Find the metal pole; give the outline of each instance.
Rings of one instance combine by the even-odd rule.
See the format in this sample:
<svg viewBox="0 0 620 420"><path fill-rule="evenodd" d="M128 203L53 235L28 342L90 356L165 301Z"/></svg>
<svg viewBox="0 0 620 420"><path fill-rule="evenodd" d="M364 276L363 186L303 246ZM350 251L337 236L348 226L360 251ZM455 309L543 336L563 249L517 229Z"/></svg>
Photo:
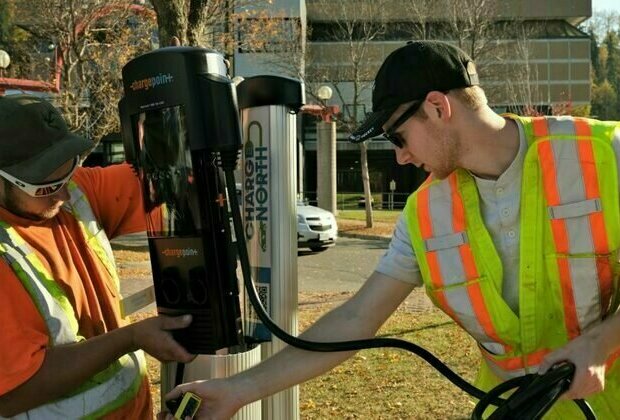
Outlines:
<svg viewBox="0 0 620 420"><path fill-rule="evenodd" d="M338 211L337 207L336 182L336 123L332 121L321 121L317 123L317 193L318 207L325 209L336 215Z"/></svg>
<svg viewBox="0 0 620 420"><path fill-rule="evenodd" d="M261 300L274 322L291 335L297 335L297 225L296 214L297 160L296 115L289 110L299 109L303 103L303 85L298 80L269 76L258 76L243 80L237 89L242 118L244 141L241 166L242 170L243 216L248 249L254 280ZM262 419L299 419L299 390L297 385L262 400ZM268 358L283 348L285 344L270 334L262 324L255 324L254 336L260 340L269 340L261 343L262 359ZM251 325L245 331L252 331Z"/></svg>

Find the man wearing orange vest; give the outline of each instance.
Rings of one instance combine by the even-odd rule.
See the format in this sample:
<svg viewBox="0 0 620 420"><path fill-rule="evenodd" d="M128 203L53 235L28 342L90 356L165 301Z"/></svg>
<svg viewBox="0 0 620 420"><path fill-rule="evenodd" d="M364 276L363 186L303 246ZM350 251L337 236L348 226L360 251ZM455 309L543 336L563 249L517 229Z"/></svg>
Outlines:
<svg viewBox="0 0 620 420"><path fill-rule="evenodd" d="M565 399L586 398L599 418L620 418L620 327L617 253L620 246L619 178L620 124L571 117L528 118L496 114L488 105L473 61L461 50L443 42L421 41L407 44L389 55L377 74L373 91L373 113L349 138L356 143L381 135L394 144L397 163L417 165L432 175L409 199L396 228L388 251L360 291L350 300L322 318L301 336L321 342L370 338L415 286L424 286L431 300L478 341L482 359L476 385L487 390L507 379L533 372L544 372L558 362L569 361L576 365L575 377ZM325 372L352 354L311 353L288 347L267 361L232 378L182 385L171 393L170 398L189 389L210 400L201 410L201 418L226 418L247 403ZM578 409L569 401L559 401L547 418L579 418Z"/></svg>
<svg viewBox="0 0 620 420"><path fill-rule="evenodd" d="M108 237L145 230L145 220L138 180L128 165L117 165L104 168L80 168L81 159L94 146L86 139L69 132L62 116L49 102L30 95L0 97L0 418L33 419L71 419L82 418L137 419L152 418L152 405L142 349L161 360L189 361L193 357L173 339L170 330L187 326L191 319L160 317L152 317L127 326L120 313L118 280Z"/></svg>

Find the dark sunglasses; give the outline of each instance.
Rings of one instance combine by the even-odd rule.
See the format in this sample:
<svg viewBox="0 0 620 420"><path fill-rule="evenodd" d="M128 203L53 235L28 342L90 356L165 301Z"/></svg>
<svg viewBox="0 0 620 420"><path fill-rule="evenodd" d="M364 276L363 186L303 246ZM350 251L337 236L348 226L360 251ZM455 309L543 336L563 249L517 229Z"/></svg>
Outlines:
<svg viewBox="0 0 620 420"><path fill-rule="evenodd" d="M392 125L383 133L383 137L389 141L395 146L399 148L403 148L405 144L404 140L400 134L396 133L396 130L412 116L417 112L423 102L424 101L414 101Z"/></svg>

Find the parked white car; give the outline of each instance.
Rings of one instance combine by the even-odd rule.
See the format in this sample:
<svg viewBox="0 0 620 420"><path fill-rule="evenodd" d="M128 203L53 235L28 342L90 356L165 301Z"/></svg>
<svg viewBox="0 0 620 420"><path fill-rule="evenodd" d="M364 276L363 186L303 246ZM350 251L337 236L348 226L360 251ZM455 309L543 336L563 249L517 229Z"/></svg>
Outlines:
<svg viewBox="0 0 620 420"><path fill-rule="evenodd" d="M320 208L310 205L298 200L297 203L297 226L298 248L309 248L313 251L322 251L336 244L338 229L335 216L330 212Z"/></svg>
<svg viewBox="0 0 620 420"><path fill-rule="evenodd" d="M309 248L313 251L322 251L330 247L335 245L337 239L338 231L337 223L335 217L331 212L309 205L299 199L297 202L297 228L298 248ZM242 202L242 193L241 184L237 182L236 187L237 198L240 206Z"/></svg>

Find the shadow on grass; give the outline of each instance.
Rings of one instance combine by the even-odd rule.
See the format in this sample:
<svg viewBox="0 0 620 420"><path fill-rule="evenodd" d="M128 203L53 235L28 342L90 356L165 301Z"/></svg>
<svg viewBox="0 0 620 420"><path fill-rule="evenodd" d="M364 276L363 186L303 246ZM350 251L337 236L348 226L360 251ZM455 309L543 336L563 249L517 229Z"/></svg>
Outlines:
<svg viewBox="0 0 620 420"><path fill-rule="evenodd" d="M399 337L408 334L436 328L447 326L454 325L454 322L450 321L440 323L428 325L417 328L411 329L405 329L397 331L393 331L389 333L381 334L377 335L377 337Z"/></svg>

